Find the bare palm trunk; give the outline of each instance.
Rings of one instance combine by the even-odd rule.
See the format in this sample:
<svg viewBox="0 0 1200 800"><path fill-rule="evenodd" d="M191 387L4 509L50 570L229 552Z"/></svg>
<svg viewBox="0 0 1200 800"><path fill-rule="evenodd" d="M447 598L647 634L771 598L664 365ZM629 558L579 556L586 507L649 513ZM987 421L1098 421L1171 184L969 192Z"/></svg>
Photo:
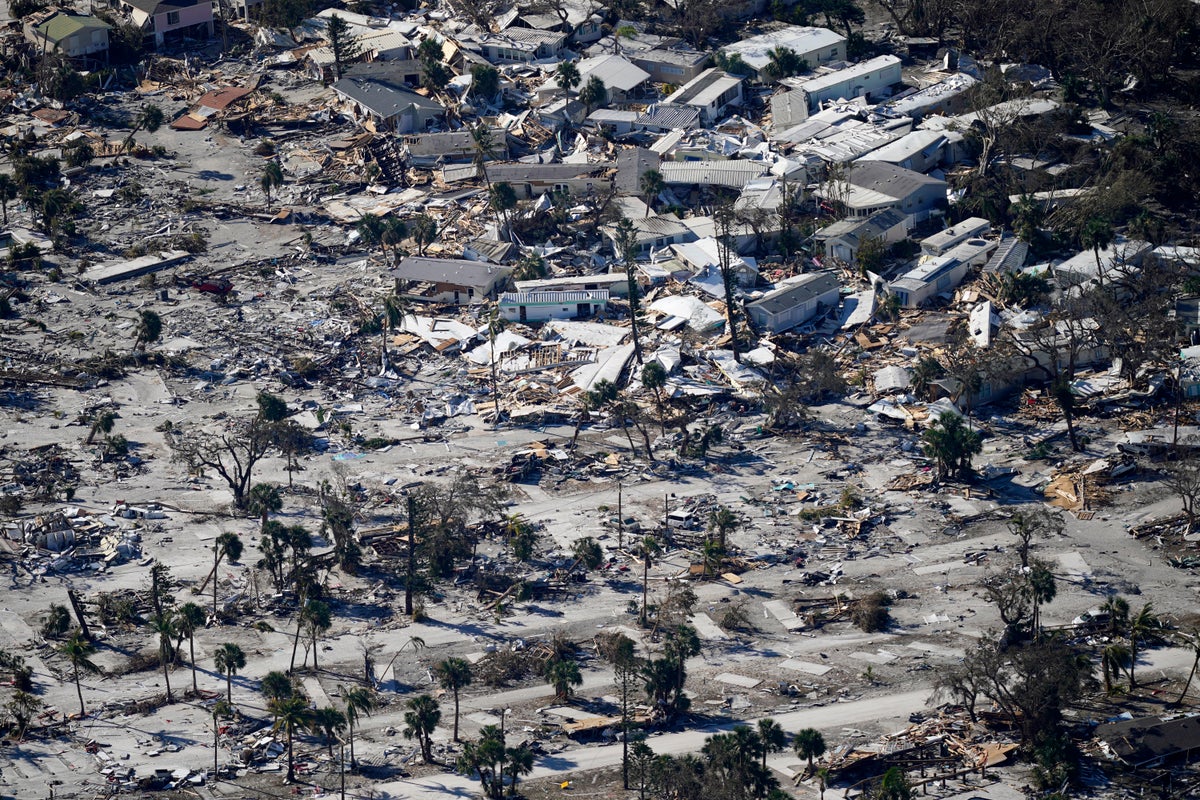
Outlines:
<svg viewBox="0 0 1200 800"><path fill-rule="evenodd" d="M80 677L78 665L75 665L73 672L74 681L77 688L77 693L80 704L80 714L81 718L86 716L86 710L82 694Z"/></svg>
<svg viewBox="0 0 1200 800"><path fill-rule="evenodd" d="M458 742L459 740L459 692L457 688L454 691L454 703L455 707L453 733L453 741Z"/></svg>
<svg viewBox="0 0 1200 800"><path fill-rule="evenodd" d="M193 681L193 689L194 693L198 694L197 674L194 652L194 635L189 635L189 652Z"/></svg>
<svg viewBox="0 0 1200 800"><path fill-rule="evenodd" d="M167 703L174 703L172 692L169 680L169 660L164 658L162 661L164 676L164 680L166 688Z"/></svg>
<svg viewBox="0 0 1200 800"><path fill-rule="evenodd" d="M1182 705L1196 673L1198 665L1200 665L1200 650L1196 651L1192 667L1187 680L1179 697L1175 704L1177 706Z"/></svg>
<svg viewBox="0 0 1200 800"><path fill-rule="evenodd" d="M227 681L227 701L232 704L232 671L227 671L226 677Z"/></svg>

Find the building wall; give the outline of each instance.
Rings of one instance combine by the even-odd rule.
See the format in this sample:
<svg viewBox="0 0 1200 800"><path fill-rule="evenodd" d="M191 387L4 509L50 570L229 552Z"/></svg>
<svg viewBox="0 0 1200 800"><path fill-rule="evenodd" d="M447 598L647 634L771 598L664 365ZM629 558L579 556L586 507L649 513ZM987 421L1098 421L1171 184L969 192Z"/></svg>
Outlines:
<svg viewBox="0 0 1200 800"><path fill-rule="evenodd" d="M752 304L747 307L747 311L757 326L775 333L787 331L808 321L822 308L830 309L838 302L839 290L835 288L827 292L794 307L775 314L771 314L761 307Z"/></svg>
<svg viewBox="0 0 1200 800"><path fill-rule="evenodd" d="M655 60L652 51L638 56L631 55L627 56L632 63L649 73L651 82L666 84L672 86L681 86L692 80L705 70L704 61L691 66L684 66L673 63L667 63Z"/></svg>
<svg viewBox="0 0 1200 800"><path fill-rule="evenodd" d="M578 304L572 303L567 303L560 305L547 305L543 304L529 305L501 305L500 310L502 316L508 321L519 321L521 317L521 307L525 308L525 322L543 322L551 320L557 320L572 319L578 316ZM594 315L599 307L599 304L589 304L589 316Z"/></svg>
<svg viewBox="0 0 1200 800"><path fill-rule="evenodd" d="M886 65L880 69L876 69L865 75L848 76L836 85L830 86L820 91L808 93L810 111L815 110L821 102L842 98L849 99L860 96L872 97L902 80L900 63Z"/></svg>

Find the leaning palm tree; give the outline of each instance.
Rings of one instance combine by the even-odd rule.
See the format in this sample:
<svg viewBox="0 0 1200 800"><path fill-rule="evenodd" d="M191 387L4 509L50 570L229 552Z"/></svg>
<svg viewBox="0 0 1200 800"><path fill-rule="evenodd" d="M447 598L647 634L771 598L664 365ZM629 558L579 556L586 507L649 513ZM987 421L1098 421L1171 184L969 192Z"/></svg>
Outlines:
<svg viewBox="0 0 1200 800"><path fill-rule="evenodd" d="M142 130L153 132L157 131L165 119L164 114L160 107L154 104L146 104L134 119L134 125L130 132L119 148L119 152L124 152L131 147L135 134Z"/></svg>
<svg viewBox="0 0 1200 800"><path fill-rule="evenodd" d="M1200 628L1194 628L1189 631L1177 635L1178 644L1190 650L1193 655L1193 663L1187 679L1178 699L1174 703L1175 707L1182 705L1200 664Z"/></svg>
<svg viewBox="0 0 1200 800"><path fill-rule="evenodd" d="M363 687L355 687L342 693L346 704L345 713L348 725L348 734L352 768L356 763L354 748L354 729L360 718L360 714L370 715L370 713L376 706L374 695L367 689Z"/></svg>
<svg viewBox="0 0 1200 800"><path fill-rule="evenodd" d="M175 630L178 635L187 638L189 643L189 657L193 680L193 692L198 692L194 646L194 638L195 632L203 628L206 622L206 615L203 609L196 603L188 602L179 607L174 615Z"/></svg>
<svg viewBox="0 0 1200 800"><path fill-rule="evenodd" d="M268 707L275 716L275 722L271 730L278 732L283 731L286 737L287 757L287 770L286 779L289 783L295 781L294 760L294 734L310 728L314 718L314 713L305 697L300 694L288 698L271 701Z"/></svg>
<svg viewBox="0 0 1200 800"><path fill-rule="evenodd" d="M237 644L226 643L218 648L213 659L218 671L225 674L227 685L227 700L232 704L232 677L247 664L244 651Z"/></svg>
<svg viewBox="0 0 1200 800"><path fill-rule="evenodd" d="M470 663L464 659L456 657L450 657L437 664L434 668L434 672L442 688L452 693L454 701L454 713L453 738L455 742L459 741L459 695L461 689L471 684L472 680L472 673Z"/></svg>
<svg viewBox="0 0 1200 800"><path fill-rule="evenodd" d="M270 514L279 512L282 508L282 497L277 486L267 483L258 483L253 486L248 494L247 511L260 518L260 531L264 529L269 519Z"/></svg>
<svg viewBox="0 0 1200 800"><path fill-rule="evenodd" d="M276 161L269 161L264 168L260 183L265 195L266 205L269 210L272 202L272 191L276 188L283 185L284 181L284 176L280 164Z"/></svg>
<svg viewBox="0 0 1200 800"><path fill-rule="evenodd" d="M80 714L81 718L86 716L86 709L82 695L80 676L80 672L96 673L101 670L89 657L96 652L95 646L83 636L81 631L77 630L70 639L59 646L58 652L66 658L72 667L72 676L75 683L80 704Z"/></svg>
<svg viewBox="0 0 1200 800"><path fill-rule="evenodd" d="M218 581L217 574L220 564L223 559L233 562L239 559L243 551L243 544L237 533L225 532L218 535L213 545L214 559L214 566L197 591L203 591L211 578L213 582L213 615L216 616L218 612Z"/></svg>
<svg viewBox="0 0 1200 800"><path fill-rule="evenodd" d="M1112 695L1114 689L1113 682L1114 678L1118 677L1122 671L1127 669L1129 662L1129 649L1119 641L1114 641L1106 646L1101 653L1101 662L1105 695Z"/></svg>

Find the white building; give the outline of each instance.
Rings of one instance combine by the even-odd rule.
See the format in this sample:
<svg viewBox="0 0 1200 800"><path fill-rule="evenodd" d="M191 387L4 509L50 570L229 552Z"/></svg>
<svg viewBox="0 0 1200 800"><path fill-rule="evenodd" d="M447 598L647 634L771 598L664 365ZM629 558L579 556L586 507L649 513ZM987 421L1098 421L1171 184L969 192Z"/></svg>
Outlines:
<svg viewBox="0 0 1200 800"><path fill-rule="evenodd" d="M628 295L628 283L625 273L603 273L590 275L568 276L542 279L513 281L517 291L523 293L550 292L594 291L605 290L612 297L623 297Z"/></svg>
<svg viewBox="0 0 1200 800"><path fill-rule="evenodd" d="M907 235L906 217L895 209L884 209L864 219L847 218L834 223L816 232L815 237L818 241L823 241L827 258L851 264L856 262L859 249L867 240L878 240L886 244L890 244L903 240Z"/></svg>
<svg viewBox="0 0 1200 800"><path fill-rule="evenodd" d="M779 48L791 50L812 67L846 57L846 40L844 36L828 29L793 25L782 29L750 37L728 46L721 50L728 56L737 55L750 67L754 69L759 79L763 78L761 72L771 61L770 51Z"/></svg>
<svg viewBox="0 0 1200 800"><path fill-rule="evenodd" d="M838 305L840 286L835 276L829 273L812 273L801 276L768 293L758 300L746 305L747 314L758 328L776 333L787 331Z"/></svg>
<svg viewBox="0 0 1200 800"><path fill-rule="evenodd" d="M665 102L675 104L700 108L703 123L711 125L726 116L730 107L741 105L743 99L742 78L728 74L716 68L712 68L705 71L667 97Z"/></svg>
<svg viewBox="0 0 1200 800"><path fill-rule="evenodd" d="M897 296L902 306L909 308L917 308L937 295L952 292L962 281L972 267L984 265L999 243L976 238L969 238L940 255L933 256L927 255L920 258L916 267L889 285L889 291Z"/></svg>
<svg viewBox="0 0 1200 800"><path fill-rule="evenodd" d="M983 218L971 217L920 241L922 252L929 255L940 255L971 238L978 238L990 232L991 228L990 222Z"/></svg>
<svg viewBox="0 0 1200 800"><path fill-rule="evenodd" d="M499 308L501 316L510 321L529 322L541 322L557 319L572 319L592 316L608 303L609 295L608 290L593 290L589 291L560 291L504 292L499 299Z"/></svg>
<svg viewBox="0 0 1200 800"><path fill-rule="evenodd" d="M900 59L891 55L884 55L804 81L800 88L806 96L810 112L817 110L824 101L864 97L871 101L882 95L890 95L890 87L902 81Z"/></svg>

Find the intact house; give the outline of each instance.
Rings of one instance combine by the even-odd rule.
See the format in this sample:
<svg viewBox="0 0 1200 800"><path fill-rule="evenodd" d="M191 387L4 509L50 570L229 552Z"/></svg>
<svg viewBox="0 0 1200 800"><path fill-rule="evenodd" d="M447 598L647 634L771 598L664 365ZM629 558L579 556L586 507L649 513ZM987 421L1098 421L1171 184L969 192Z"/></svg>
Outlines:
<svg viewBox="0 0 1200 800"><path fill-rule="evenodd" d="M902 306L908 308L917 308L936 296L952 292L964 279L972 267L981 266L987 262L998 242L972 238L961 243L941 255L920 257L917 266L889 285L888 290L896 296Z"/></svg>
<svg viewBox="0 0 1200 800"><path fill-rule="evenodd" d="M845 58L846 54L846 38L836 32L823 28L791 25L780 29L744 39L721 49L726 56L738 55L746 65L753 69L758 80L763 81L770 80L762 72L771 62L771 52L777 48L791 50L811 67Z"/></svg>
<svg viewBox="0 0 1200 800"><path fill-rule="evenodd" d="M944 207L947 201L945 181L905 169L885 162L871 161L860 161L854 163L844 178L823 183L814 193L821 198L842 205L850 217L865 218L880 210L893 208L904 214L909 220L910 227L929 218L933 212Z"/></svg>
<svg viewBox="0 0 1200 800"><path fill-rule="evenodd" d="M648 73L621 56L605 55L581 59L576 64L580 77L580 82L576 90L588 84L593 77L597 78L606 90L608 104L622 105L651 77ZM553 75L535 90L540 102L544 102L563 92Z"/></svg>
<svg viewBox="0 0 1200 800"><path fill-rule="evenodd" d="M889 95L891 87L902 81L900 59L890 55L884 55L812 78L800 84L799 89L804 93L810 113L819 109L822 103L833 100L863 97L870 101L882 95Z"/></svg>
<svg viewBox="0 0 1200 800"><path fill-rule="evenodd" d="M512 269L484 262L453 259L429 258L408 256L402 259L390 272L398 280L403 297L435 303L481 303L487 300L494 300L507 283Z"/></svg>
<svg viewBox="0 0 1200 800"><path fill-rule="evenodd" d="M492 165L488 167L488 175L492 183L507 183L513 188L518 199L530 199L555 190L576 195L586 193L607 191L611 186L615 164L608 162L589 164L573 164L563 163L539 164L518 162Z"/></svg>
<svg viewBox="0 0 1200 800"><path fill-rule="evenodd" d="M106 63L108 59L110 25L98 18L55 9L31 15L26 19L23 29L24 37L41 52L55 53L74 61L92 61Z"/></svg>
<svg viewBox="0 0 1200 800"><path fill-rule="evenodd" d="M710 68L681 87L665 99L666 103L694 107L700 110L702 121L708 126L727 116L731 107L739 106L743 103L742 78L731 75L717 68Z"/></svg>
<svg viewBox="0 0 1200 800"><path fill-rule="evenodd" d="M746 305L746 312L757 328L775 333L785 332L837 307L840 289L840 284L834 275L827 273L811 273L789 281L755 301Z"/></svg>
<svg viewBox="0 0 1200 800"><path fill-rule="evenodd" d="M815 237L818 241L824 241L826 258L850 264L856 263L859 250L865 241L878 240L886 244L891 244L902 240L907 237L908 230L905 216L895 209L886 209L877 212L864 219L848 218L834 223L816 232Z"/></svg>
<svg viewBox="0 0 1200 800"><path fill-rule="evenodd" d="M499 312L505 320L523 322L541 322L557 319L585 318L593 316L607 305L609 297L608 290L580 290L552 291L524 291L503 293L499 300Z"/></svg>
<svg viewBox="0 0 1200 800"><path fill-rule="evenodd" d="M137 27L142 30L145 38L152 40L155 47L162 46L168 39L183 38L211 38L214 30L213 4L208 0L115 0L115 7Z"/></svg>
<svg viewBox="0 0 1200 800"><path fill-rule="evenodd" d="M439 103L411 89L405 81L403 70L397 70L387 63L356 66L347 71L342 79L335 82L331 87L344 109L376 132L389 131L397 133L407 133L424 131L444 122L445 108Z"/></svg>

